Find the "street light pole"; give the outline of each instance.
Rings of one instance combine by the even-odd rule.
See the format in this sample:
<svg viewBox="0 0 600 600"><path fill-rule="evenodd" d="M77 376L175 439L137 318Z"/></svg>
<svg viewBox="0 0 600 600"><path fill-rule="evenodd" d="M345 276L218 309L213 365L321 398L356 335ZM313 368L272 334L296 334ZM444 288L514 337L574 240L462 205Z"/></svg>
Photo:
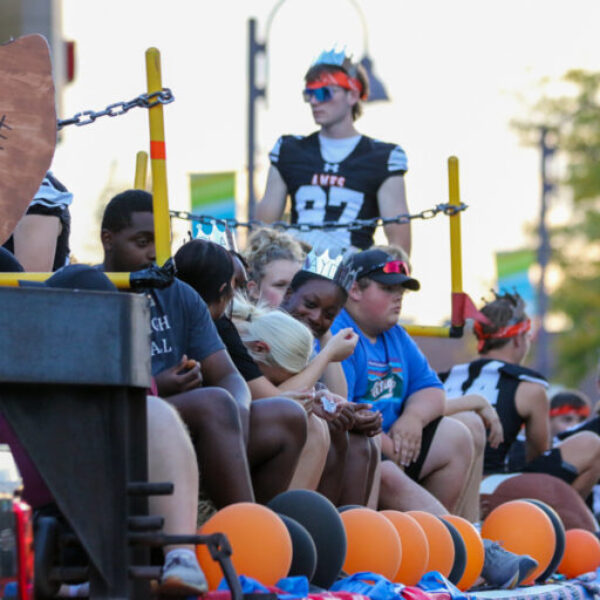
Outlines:
<svg viewBox="0 0 600 600"><path fill-rule="evenodd" d="M248 118L247 145L247 170L248 218L255 219L256 199L254 184L255 166L256 113L256 102L258 98L265 97L265 87L259 88L256 83L256 64L258 55L266 53L266 43L258 43L256 36L256 27L257 23L256 19L252 18L248 21Z"/></svg>
<svg viewBox="0 0 600 600"><path fill-rule="evenodd" d="M549 158L554 154L555 148L548 144L549 129L543 126L540 129L540 143L541 162L540 166L541 180L541 199L539 229L538 263L540 268L540 274L537 292L537 308L539 320L539 329L537 337L536 368L543 375L548 376L550 371L550 341L545 322L548 309L548 296L546 286L546 278L547 268L551 255L550 238L547 223L548 201L554 186L548 179L547 167Z"/></svg>

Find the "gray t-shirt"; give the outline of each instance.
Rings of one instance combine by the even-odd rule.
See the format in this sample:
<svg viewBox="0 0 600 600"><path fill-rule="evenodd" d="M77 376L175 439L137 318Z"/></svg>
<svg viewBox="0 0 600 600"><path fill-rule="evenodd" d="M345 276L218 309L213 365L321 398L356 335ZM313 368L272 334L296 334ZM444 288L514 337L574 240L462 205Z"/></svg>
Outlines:
<svg viewBox="0 0 600 600"><path fill-rule="evenodd" d="M171 285L164 289L152 289L147 292L151 309L151 342L152 374L155 375L179 363L185 353L189 358L201 361L212 354L225 348L218 334L205 302L197 292L187 284L176 278Z"/></svg>

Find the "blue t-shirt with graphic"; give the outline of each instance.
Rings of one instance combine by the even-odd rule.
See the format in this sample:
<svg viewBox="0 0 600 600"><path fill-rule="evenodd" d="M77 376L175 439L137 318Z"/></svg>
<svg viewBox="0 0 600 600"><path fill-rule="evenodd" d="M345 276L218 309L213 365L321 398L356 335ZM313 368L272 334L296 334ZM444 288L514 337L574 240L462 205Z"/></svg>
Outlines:
<svg viewBox="0 0 600 600"><path fill-rule="evenodd" d="M364 402L371 403L374 410L379 410L383 417L383 431L387 432L402 412L406 399L419 390L431 387L443 388L437 374L431 369L426 358L404 329L397 325L380 335L374 344L365 336L347 312L343 310L333 323L331 330L333 334L346 327L351 327L360 337L353 354L342 363L348 386L348 400L359 403Z"/></svg>

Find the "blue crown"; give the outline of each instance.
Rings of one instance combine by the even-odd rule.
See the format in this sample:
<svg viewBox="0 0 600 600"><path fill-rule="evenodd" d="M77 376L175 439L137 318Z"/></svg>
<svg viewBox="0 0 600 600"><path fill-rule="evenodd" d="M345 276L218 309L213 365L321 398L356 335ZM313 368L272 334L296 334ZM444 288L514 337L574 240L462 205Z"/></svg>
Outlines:
<svg viewBox="0 0 600 600"><path fill-rule="evenodd" d="M343 67L345 62L350 60L350 58L346 56L345 48L338 52L337 53L334 47L330 50L326 51L322 51L321 53L313 63L313 65L323 64L336 66Z"/></svg>

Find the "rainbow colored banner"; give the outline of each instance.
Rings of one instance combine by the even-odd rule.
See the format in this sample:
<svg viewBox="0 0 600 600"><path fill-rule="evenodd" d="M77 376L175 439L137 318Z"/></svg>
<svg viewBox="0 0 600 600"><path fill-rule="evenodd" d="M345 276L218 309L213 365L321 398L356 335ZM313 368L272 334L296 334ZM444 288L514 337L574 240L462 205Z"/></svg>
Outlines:
<svg viewBox="0 0 600 600"><path fill-rule="evenodd" d="M221 219L236 218L236 212L235 198L236 178L236 172L220 172L216 173L196 173L190 174L190 187L191 209L192 214L200 215L206 215ZM192 233L195 238L199 226L198 222L192 222Z"/></svg>
<svg viewBox="0 0 600 600"><path fill-rule="evenodd" d="M526 311L528 315L533 316L538 315L537 305L536 290L530 279L530 267L537 262L535 251L530 249L515 250L517 251L499 252L496 253L497 289L500 292L516 292L522 297L526 304Z"/></svg>

